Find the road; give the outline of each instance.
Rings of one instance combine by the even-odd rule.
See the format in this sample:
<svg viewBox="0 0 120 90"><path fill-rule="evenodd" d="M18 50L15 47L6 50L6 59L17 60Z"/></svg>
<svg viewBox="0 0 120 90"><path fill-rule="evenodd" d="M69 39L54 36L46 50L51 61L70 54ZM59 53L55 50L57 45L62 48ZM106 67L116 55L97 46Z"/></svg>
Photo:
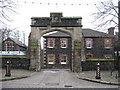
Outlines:
<svg viewBox="0 0 120 90"><path fill-rule="evenodd" d="M114 85L109 85L97 83L83 80L77 78L75 73L65 70L52 71L50 70L46 70L44 71L38 72L33 75L30 77L22 79L7 81L2 82L2 87L5 88L118 88L118 86Z"/></svg>

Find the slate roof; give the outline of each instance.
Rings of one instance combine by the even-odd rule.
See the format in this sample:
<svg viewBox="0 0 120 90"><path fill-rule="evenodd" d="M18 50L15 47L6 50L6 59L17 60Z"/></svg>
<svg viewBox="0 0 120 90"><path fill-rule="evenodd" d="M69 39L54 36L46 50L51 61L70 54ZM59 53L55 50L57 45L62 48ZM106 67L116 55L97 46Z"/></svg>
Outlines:
<svg viewBox="0 0 120 90"><path fill-rule="evenodd" d="M98 31L93 30L88 28L89 29L82 29L83 36L86 37L114 37L114 35L110 35L106 33ZM43 36L46 37L69 37L71 36L67 34L59 31L56 32L51 34L45 35Z"/></svg>
<svg viewBox="0 0 120 90"><path fill-rule="evenodd" d="M50 34L42 36L44 37L69 37L71 36L67 34L59 31L57 31Z"/></svg>
<svg viewBox="0 0 120 90"><path fill-rule="evenodd" d="M8 40L6 39L10 39L14 42L20 46L25 47L27 47L25 44L20 41L16 40L18 39L12 38L8 37L10 38L5 39ZM5 41L5 40L4 40L4 41Z"/></svg>
<svg viewBox="0 0 120 90"><path fill-rule="evenodd" d="M83 36L86 37L114 37L114 35L110 35L106 33L98 31L93 30L88 28L89 29L85 28L87 29L82 29Z"/></svg>

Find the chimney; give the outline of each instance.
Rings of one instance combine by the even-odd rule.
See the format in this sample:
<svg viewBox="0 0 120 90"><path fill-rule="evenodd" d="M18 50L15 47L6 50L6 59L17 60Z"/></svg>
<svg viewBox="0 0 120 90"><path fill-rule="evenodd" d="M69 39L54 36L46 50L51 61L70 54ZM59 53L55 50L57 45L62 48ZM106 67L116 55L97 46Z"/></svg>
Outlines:
<svg viewBox="0 0 120 90"><path fill-rule="evenodd" d="M108 34L110 35L114 35L114 31L115 27L111 27L109 28L108 29Z"/></svg>

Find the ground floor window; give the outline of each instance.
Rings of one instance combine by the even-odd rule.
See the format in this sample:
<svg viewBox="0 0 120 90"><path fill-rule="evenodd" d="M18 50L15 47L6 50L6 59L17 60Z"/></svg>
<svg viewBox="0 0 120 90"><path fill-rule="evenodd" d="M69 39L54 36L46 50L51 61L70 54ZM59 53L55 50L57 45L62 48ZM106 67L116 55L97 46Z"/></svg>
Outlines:
<svg viewBox="0 0 120 90"><path fill-rule="evenodd" d="M65 54L61 54L60 57L60 63L63 64L67 64L68 62L68 56Z"/></svg>
<svg viewBox="0 0 120 90"><path fill-rule="evenodd" d="M47 56L48 62L48 64L55 64L55 55L53 54L48 54Z"/></svg>
<svg viewBox="0 0 120 90"><path fill-rule="evenodd" d="M104 57L107 58L112 58L112 55L110 54L105 54Z"/></svg>

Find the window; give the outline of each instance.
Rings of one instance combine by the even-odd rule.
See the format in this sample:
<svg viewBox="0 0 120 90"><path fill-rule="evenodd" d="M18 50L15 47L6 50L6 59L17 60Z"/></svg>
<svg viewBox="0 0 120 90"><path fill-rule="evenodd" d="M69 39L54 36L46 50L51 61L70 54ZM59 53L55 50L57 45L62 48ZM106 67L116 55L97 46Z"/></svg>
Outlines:
<svg viewBox="0 0 120 90"><path fill-rule="evenodd" d="M105 54L104 57L107 58L112 58L112 55L110 54Z"/></svg>
<svg viewBox="0 0 120 90"><path fill-rule="evenodd" d="M93 39L89 38L86 38L85 40L86 44L86 48L92 48L93 46Z"/></svg>
<svg viewBox="0 0 120 90"><path fill-rule="evenodd" d="M60 63L63 64L67 64L68 62L68 56L66 54L62 54L61 56L60 54Z"/></svg>
<svg viewBox="0 0 120 90"><path fill-rule="evenodd" d="M68 46L68 39L66 38L61 38L60 40L61 44L61 48L67 48Z"/></svg>
<svg viewBox="0 0 120 90"><path fill-rule="evenodd" d="M105 39L104 42L104 47L107 48L111 48L112 46L112 40L110 39Z"/></svg>
<svg viewBox="0 0 120 90"><path fill-rule="evenodd" d="M92 58L93 56L93 54L92 53L88 53L86 54L87 58Z"/></svg>
<svg viewBox="0 0 120 90"><path fill-rule="evenodd" d="M48 54L47 58L48 60L48 64L55 64L55 55L53 54Z"/></svg>
<svg viewBox="0 0 120 90"><path fill-rule="evenodd" d="M53 38L48 38L48 48L54 48L55 46L55 39Z"/></svg>
<svg viewBox="0 0 120 90"><path fill-rule="evenodd" d="M9 41L5 41L5 51L12 51L13 49L13 42Z"/></svg>

